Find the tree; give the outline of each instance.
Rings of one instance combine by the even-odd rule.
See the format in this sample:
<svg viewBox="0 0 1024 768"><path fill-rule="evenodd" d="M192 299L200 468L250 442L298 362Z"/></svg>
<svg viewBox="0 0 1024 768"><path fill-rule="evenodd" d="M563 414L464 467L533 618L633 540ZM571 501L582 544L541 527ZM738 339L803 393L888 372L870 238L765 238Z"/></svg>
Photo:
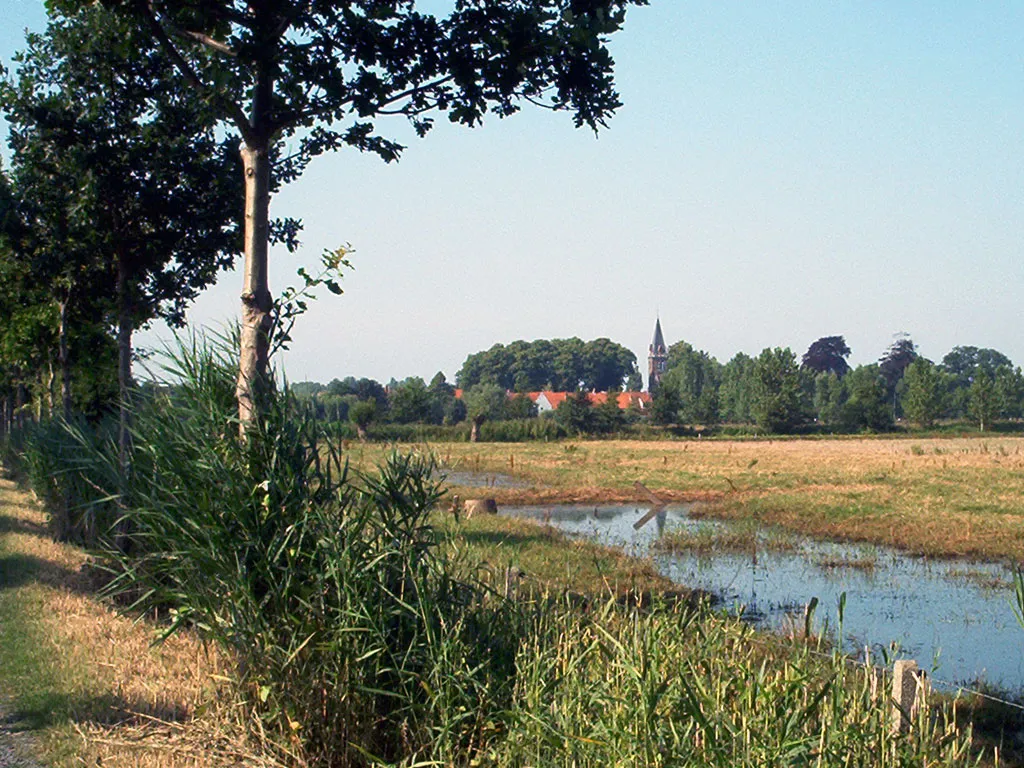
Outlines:
<svg viewBox="0 0 1024 768"><path fill-rule="evenodd" d="M589 428L591 432L601 434L611 434L623 429L627 423L627 413L619 407L618 400L620 390L608 390L605 400L591 409L591 418Z"/></svg>
<svg viewBox="0 0 1024 768"><path fill-rule="evenodd" d="M579 389L566 397L554 412L554 417L558 423L565 427L570 434L585 434L592 431L594 417L592 405L585 390Z"/></svg>
<svg viewBox="0 0 1024 768"><path fill-rule="evenodd" d="M997 368L995 372L995 384L999 400L1001 404L1001 413L1005 418L1020 419L1022 412L1022 401L1024 401L1024 375L1019 367L1015 368L1008 365L1004 365Z"/></svg>
<svg viewBox="0 0 1024 768"><path fill-rule="evenodd" d="M679 423L681 417L680 413L682 406L678 387L665 387L659 386L653 396L651 410L651 417L655 424L668 425Z"/></svg>
<svg viewBox="0 0 1024 768"><path fill-rule="evenodd" d="M765 348L756 360L753 373L754 381L754 397L752 405L753 414L758 426L772 433L788 433L804 419L801 381L795 355L789 348Z"/></svg>
<svg viewBox="0 0 1024 768"><path fill-rule="evenodd" d="M428 408L429 412L428 421L433 424L439 424L446 423L446 416L457 401L455 397L455 387L448 383L443 373L438 371L428 385Z"/></svg>
<svg viewBox="0 0 1024 768"><path fill-rule="evenodd" d="M839 335L820 338L811 344L807 351L802 357L801 366L806 369L819 373L833 373L842 378L850 369L846 359L852 353L843 336Z"/></svg>
<svg viewBox="0 0 1024 768"><path fill-rule="evenodd" d="M19 55L18 81L0 91L12 129L10 142L23 197L46 200L47 209L35 204L31 220L46 223L49 236L37 240L37 250L49 256L49 264L38 258L35 266L57 279L62 317L72 294L100 289L117 309L122 465L127 466L127 404L131 382L132 336L134 329L160 315L175 325L183 322L185 305L214 280L220 268L230 266L241 243L239 223L228 199L242 189L233 168L237 163L224 138L217 135L207 104L190 90L178 90L158 50L128 24L96 4L50 22L45 35L29 35L27 51ZM108 275L105 286L97 280L83 286L84 274Z"/></svg>
<svg viewBox="0 0 1024 768"><path fill-rule="evenodd" d="M463 397L466 407L466 413L472 424L470 442L477 442L479 438L479 430L482 424L489 418L497 418L502 414L507 396L504 389L494 384L478 384L464 391Z"/></svg>
<svg viewBox="0 0 1024 768"><path fill-rule="evenodd" d="M553 344L554 355L552 362L550 385L556 391L570 392L579 389L583 384L585 376L584 363L585 343L581 340L574 337L569 339L555 340Z"/></svg>
<svg viewBox="0 0 1024 768"><path fill-rule="evenodd" d="M918 356L914 343L906 333L899 333L879 362L879 371L885 383L887 396L892 405L892 420L895 421L901 414L898 395L898 386L905 370Z"/></svg>
<svg viewBox="0 0 1024 768"><path fill-rule="evenodd" d="M948 400L948 409L950 417L959 418L969 415L970 388L976 373L979 369L991 377L995 378L998 370L1004 368L1012 370L1012 363L1009 358L996 350L971 346L956 346L943 357L940 367L947 376Z"/></svg>
<svg viewBox="0 0 1024 768"><path fill-rule="evenodd" d="M706 352L694 350L690 344L682 341L671 346L668 351L667 369L660 382L659 389L674 389L678 397L678 418L690 424L698 423L706 425L713 425L719 421L719 404L718 393L722 372L722 366Z"/></svg>
<svg viewBox="0 0 1024 768"><path fill-rule="evenodd" d="M903 399L904 412L909 419L925 428L931 427L943 411L945 395L944 375L940 368L924 358L918 358L906 368L903 379L906 387Z"/></svg>
<svg viewBox="0 0 1024 768"><path fill-rule="evenodd" d="M735 355L722 369L719 391L719 409L721 418L727 422L748 423L753 421L752 406L754 399L755 381L754 377L755 359L741 352Z"/></svg>
<svg viewBox="0 0 1024 768"><path fill-rule="evenodd" d="M607 338L599 338L585 343L583 354L583 387L592 391L607 391L621 388L628 377L632 375L639 375L636 358L633 352Z"/></svg>
<svg viewBox="0 0 1024 768"><path fill-rule="evenodd" d="M879 431L891 430L893 423L892 410L888 403L888 396L884 377L878 364L859 366L843 379L847 392L847 398L841 409L843 426L852 431L865 429Z"/></svg>
<svg viewBox="0 0 1024 768"><path fill-rule="evenodd" d="M388 400L389 404L388 415L391 421L398 423L424 422L429 420L430 414L430 394L424 381L418 377L409 377L395 387L391 389Z"/></svg>
<svg viewBox="0 0 1024 768"><path fill-rule="evenodd" d="M818 421L824 426L833 428L842 424L843 407L848 398L848 393L843 381L836 372L819 372L815 377L813 402Z"/></svg>
<svg viewBox="0 0 1024 768"><path fill-rule="evenodd" d="M507 397L504 406L502 415L506 419L525 419L537 417L537 409L536 405L527 394L519 393L511 397Z"/></svg>
<svg viewBox="0 0 1024 768"><path fill-rule="evenodd" d="M376 401L372 399L366 400L359 400L349 406L348 411L348 418L357 427L357 435L360 440L365 440L367 435L367 429L370 423L375 419L377 411Z"/></svg>
<svg viewBox="0 0 1024 768"><path fill-rule="evenodd" d="M904 371L918 356L915 345L907 334L897 334L896 338L879 361L879 372L885 380L888 389L893 392Z"/></svg>
<svg viewBox="0 0 1024 768"><path fill-rule="evenodd" d="M979 423L979 430L984 431L990 426L999 413L1002 407L1001 398L993 377L980 368L975 371L969 390L968 412L970 416Z"/></svg>
<svg viewBox="0 0 1024 768"><path fill-rule="evenodd" d="M271 178L294 179L315 155L347 145L393 162L404 147L377 133L374 120L387 115L404 116L422 137L431 127L434 113L446 113L451 121L473 127L490 111L502 117L517 111L523 99L574 112L576 125L598 129L620 104L612 79L612 63L605 37L621 28L628 5L645 5L647 0L531 0L513 3L485 0L458 3L446 18L417 12L414 2L353 1L296 3L291 0L195 0L185 3L108 0L112 6L133 19L159 43L186 87L199 93L240 133L246 186L246 226L242 310L242 347L237 392L242 429L257 418L268 365L271 300L267 278ZM285 157L279 141L293 136L296 151ZM52 0L63 8L83 6L91 0Z"/></svg>
<svg viewBox="0 0 1024 768"><path fill-rule="evenodd" d="M495 344L490 349L469 355L455 378L461 387L468 388L480 383L494 383L509 391L524 392L552 389L556 391L572 391L581 386L594 392L621 387L624 381L631 378L635 382L639 377L635 355L624 347L606 338L586 342L574 337L569 339L539 340L529 342L518 340L507 345Z"/></svg>
<svg viewBox="0 0 1024 768"><path fill-rule="evenodd" d="M962 383L968 385L976 370L980 368L987 374L994 377L998 369L1002 367L1013 367L1012 361L1005 354L993 349L970 346L956 346L943 357L940 365L944 371L953 375Z"/></svg>

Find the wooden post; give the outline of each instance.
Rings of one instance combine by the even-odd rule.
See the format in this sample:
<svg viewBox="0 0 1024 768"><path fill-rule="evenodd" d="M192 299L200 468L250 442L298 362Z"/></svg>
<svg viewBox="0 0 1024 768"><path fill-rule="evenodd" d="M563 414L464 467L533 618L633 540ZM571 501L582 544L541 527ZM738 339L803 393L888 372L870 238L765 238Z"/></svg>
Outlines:
<svg viewBox="0 0 1024 768"><path fill-rule="evenodd" d="M912 725L913 719L920 707L924 705L927 689L926 673L918 668L916 661L912 660L899 660L894 662L892 697L893 704L892 713L892 733L899 733L906 732Z"/></svg>

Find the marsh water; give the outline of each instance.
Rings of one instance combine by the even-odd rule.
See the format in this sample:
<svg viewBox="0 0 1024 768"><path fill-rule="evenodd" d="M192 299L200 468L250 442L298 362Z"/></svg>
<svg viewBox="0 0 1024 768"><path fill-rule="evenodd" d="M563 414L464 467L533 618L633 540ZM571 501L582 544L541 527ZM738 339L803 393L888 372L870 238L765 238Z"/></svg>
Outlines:
<svg viewBox="0 0 1024 768"><path fill-rule="evenodd" d="M815 596L819 602L814 618L815 631L838 631L837 606L842 592L846 594L842 639L845 650L862 658L867 646L874 662L881 663L885 654L916 659L921 666L932 670L936 680L972 686L981 681L1014 690L1024 689L1024 632L1014 613L1012 570L1003 565L914 557L886 547L817 541L802 537L782 536L776 531L742 529L759 543L752 551L699 554L689 551L660 554L654 543L668 532L685 528L708 540L744 525L692 518L686 505L667 506L636 531L633 525L651 509L643 505L587 505L503 506L499 514L530 518L552 525L572 536L588 538L642 557L650 556L661 573L687 587L705 589L720 598L726 608L739 611L757 623L780 630L803 625L804 607Z"/></svg>
<svg viewBox="0 0 1024 768"><path fill-rule="evenodd" d="M444 480L449 484L466 487L483 488L523 488L530 487L530 483L507 474L466 470L443 469Z"/></svg>

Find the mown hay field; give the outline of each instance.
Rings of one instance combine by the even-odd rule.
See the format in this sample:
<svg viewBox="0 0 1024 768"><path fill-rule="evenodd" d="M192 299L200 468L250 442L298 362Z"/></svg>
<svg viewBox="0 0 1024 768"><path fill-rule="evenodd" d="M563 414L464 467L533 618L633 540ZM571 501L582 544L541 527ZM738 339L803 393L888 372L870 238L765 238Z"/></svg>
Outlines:
<svg viewBox="0 0 1024 768"><path fill-rule="evenodd" d="M760 440L602 441L426 445L448 469L481 473L484 483L490 474L510 474L529 484L523 488L451 488L462 497L493 495L499 503L526 502L645 500L633 485L637 480L664 499L695 502L694 515L756 520L813 536L887 544L924 555L1024 561L1024 438L999 436L970 438L860 438ZM350 444L347 455L356 467L373 464L388 446Z"/></svg>

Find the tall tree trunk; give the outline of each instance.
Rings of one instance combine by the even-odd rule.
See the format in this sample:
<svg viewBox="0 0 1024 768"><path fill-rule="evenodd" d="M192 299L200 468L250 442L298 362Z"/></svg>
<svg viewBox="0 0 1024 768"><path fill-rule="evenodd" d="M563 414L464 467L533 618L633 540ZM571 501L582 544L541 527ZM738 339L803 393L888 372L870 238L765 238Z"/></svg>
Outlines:
<svg viewBox="0 0 1024 768"><path fill-rule="evenodd" d="M130 526L126 496L131 469L131 399L132 385L131 366L132 344L132 311L129 281L127 267L123 255L118 255L116 284L118 307L118 328L117 335L118 357L119 411L118 439L120 480L119 499L119 519L116 525L114 540L115 547L123 552L127 551ZM96 532L88 532L87 536L91 537Z"/></svg>
<svg viewBox="0 0 1024 768"><path fill-rule="evenodd" d="M46 387L45 374L44 370L41 366L38 370L38 389L37 393L33 399L33 408L34 420L36 424L41 423L42 419L44 395Z"/></svg>
<svg viewBox="0 0 1024 768"><path fill-rule="evenodd" d="M62 414L66 421L70 421L72 408L71 383L71 370L67 338L67 319L68 299L66 295L59 303L58 354L61 378L61 392Z"/></svg>
<svg viewBox="0 0 1024 768"><path fill-rule="evenodd" d="M54 413L54 405L55 401L54 394L54 388L56 375L54 369L52 356L52 352L48 350L47 357L47 375L46 392L47 418L52 420Z"/></svg>
<svg viewBox="0 0 1024 768"><path fill-rule="evenodd" d="M130 429L131 423L130 400L132 384L131 367L132 345L132 316L127 269L124 259L119 256L117 267L118 330L117 335L118 357L119 411L119 461L122 477L127 478L130 467L130 458L131 440Z"/></svg>
<svg viewBox="0 0 1024 768"><path fill-rule="evenodd" d="M20 367L15 367L12 372L16 381L15 390L15 396L13 416L13 426L19 429L24 428L24 417L26 398L26 390L21 375L21 371Z"/></svg>
<svg viewBox="0 0 1024 768"><path fill-rule="evenodd" d="M245 175L245 243L242 306L241 342L239 372L236 388L241 432L243 438L247 428L255 423L262 411L264 397L268 388L269 342L272 302L268 281L268 235L270 170L269 141L262 141L258 147L243 143L241 149Z"/></svg>

